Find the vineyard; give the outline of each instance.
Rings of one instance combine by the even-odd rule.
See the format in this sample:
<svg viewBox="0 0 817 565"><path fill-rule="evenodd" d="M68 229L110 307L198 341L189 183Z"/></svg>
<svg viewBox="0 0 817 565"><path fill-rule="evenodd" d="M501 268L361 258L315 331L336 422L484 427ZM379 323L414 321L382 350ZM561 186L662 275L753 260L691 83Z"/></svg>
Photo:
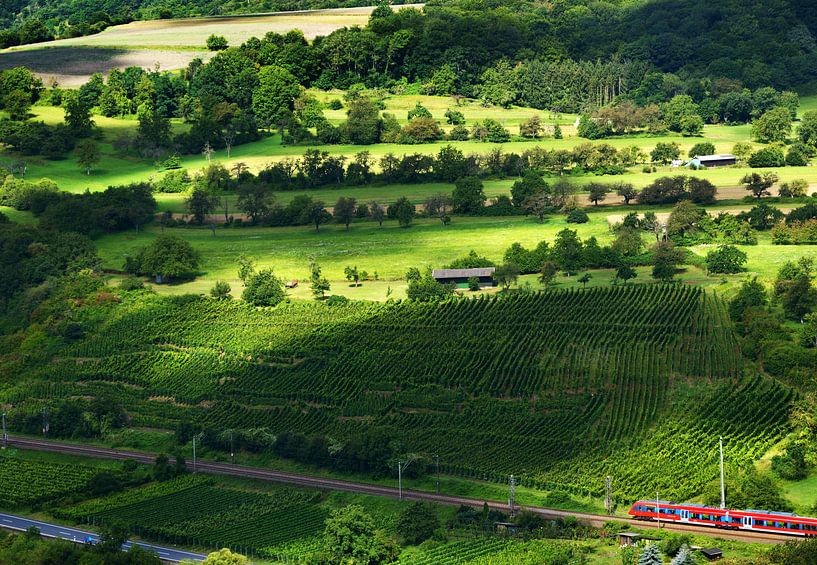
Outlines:
<svg viewBox="0 0 817 565"><path fill-rule="evenodd" d="M28 461L2 456L0 462L0 507L5 508L14 508L44 503L85 489L97 470L90 467Z"/></svg>
<svg viewBox="0 0 817 565"><path fill-rule="evenodd" d="M163 483L155 483L108 497L89 501L53 512L59 517L88 524L125 523L133 534L161 542L202 547L233 547L249 553L269 552L276 546L316 535L323 530L324 522L328 512L318 504L320 494L280 487L271 492L246 491L217 485L212 479L188 475Z"/></svg>
<svg viewBox="0 0 817 565"><path fill-rule="evenodd" d="M136 425L171 429L184 418L216 430L236 430L266 427L276 434L288 431L324 435L343 440L373 429L398 439L406 452L438 456L445 473L500 481L513 472L525 484L585 494L601 494L605 474L613 474L618 500L631 500L660 489L667 497L688 498L716 475L716 438L725 437L727 458L738 464L755 459L784 434L792 392L767 378L744 375L738 343L721 302L699 289L681 286L623 285L612 287L423 304L409 302L328 304L291 302L272 309L254 309L240 302L146 296L97 307L109 309L102 315L93 310L83 322L86 333L45 366L22 368L22 377L0 389L0 400L32 409L51 398L106 395L123 403ZM162 527L151 519L144 527Z"/></svg>
<svg viewBox="0 0 817 565"><path fill-rule="evenodd" d="M506 539L486 537L454 542L423 550L414 555L401 558L400 565L536 565L544 563L568 563L582 554L578 544L554 540L537 540L525 542L517 542Z"/></svg>

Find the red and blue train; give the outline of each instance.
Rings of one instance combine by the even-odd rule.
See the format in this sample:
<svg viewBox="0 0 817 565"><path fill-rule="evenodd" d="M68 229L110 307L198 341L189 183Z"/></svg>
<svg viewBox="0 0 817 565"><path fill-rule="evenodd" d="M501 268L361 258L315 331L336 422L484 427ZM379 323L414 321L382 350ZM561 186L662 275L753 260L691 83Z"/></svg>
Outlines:
<svg viewBox="0 0 817 565"><path fill-rule="evenodd" d="M760 510L737 510L716 508L695 504L674 504L668 501L642 500L634 503L628 513L634 519L686 524L718 528L759 532L808 537L817 537L817 518L802 517L795 514Z"/></svg>

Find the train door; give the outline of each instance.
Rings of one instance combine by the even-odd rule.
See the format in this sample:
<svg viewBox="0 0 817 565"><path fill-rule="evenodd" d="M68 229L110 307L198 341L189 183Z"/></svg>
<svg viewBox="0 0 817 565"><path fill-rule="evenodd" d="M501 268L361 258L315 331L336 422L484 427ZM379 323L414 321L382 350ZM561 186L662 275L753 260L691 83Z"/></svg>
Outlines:
<svg viewBox="0 0 817 565"><path fill-rule="evenodd" d="M752 526L752 518L748 516L746 516L742 518L742 527L745 528L751 528Z"/></svg>
<svg viewBox="0 0 817 565"><path fill-rule="evenodd" d="M684 509L680 510L680 521L684 522L688 522L690 517L690 512L687 510L682 510Z"/></svg>

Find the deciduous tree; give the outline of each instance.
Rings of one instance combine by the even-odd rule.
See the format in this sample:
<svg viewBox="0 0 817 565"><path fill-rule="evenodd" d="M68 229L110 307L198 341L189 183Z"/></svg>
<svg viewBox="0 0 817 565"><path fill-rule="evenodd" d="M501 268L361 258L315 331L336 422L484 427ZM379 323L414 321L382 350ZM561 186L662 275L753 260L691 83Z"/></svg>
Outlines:
<svg viewBox="0 0 817 565"><path fill-rule="evenodd" d="M242 299L246 302L254 306L274 306L280 303L286 298L286 294L283 282L274 274L273 270L268 268L257 272L250 275L245 283L245 287L242 294Z"/></svg>

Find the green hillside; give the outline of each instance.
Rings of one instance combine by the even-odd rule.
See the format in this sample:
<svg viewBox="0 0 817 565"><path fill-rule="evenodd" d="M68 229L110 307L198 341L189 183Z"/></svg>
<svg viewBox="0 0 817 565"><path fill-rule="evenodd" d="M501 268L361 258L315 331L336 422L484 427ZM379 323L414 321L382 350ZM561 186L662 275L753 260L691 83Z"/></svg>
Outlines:
<svg viewBox="0 0 817 565"><path fill-rule="evenodd" d="M328 439L310 460L332 465L330 442L343 447L358 441L391 446L393 454L439 455L442 469L448 473L504 481L507 474L521 475L522 484L599 494L606 473L615 475L617 495L630 500L656 491L680 499L692 496L716 475L716 437L725 436L730 462L747 465L783 436L792 394L769 379L742 376L740 351L721 302L697 288L630 285L575 292L560 292L427 304L409 302L328 304L293 303L273 309L253 309L244 304L189 297L170 299L140 293L92 300L73 314L85 336L76 342L34 352L20 348L5 359L2 401L16 405L11 420L19 425L47 399L95 397L123 403L131 419L128 425L174 429L182 420L214 437L227 430L269 429L276 436L290 431ZM289 448L279 446L279 454L304 459L294 439ZM363 460L359 468L384 473L381 461Z"/></svg>

